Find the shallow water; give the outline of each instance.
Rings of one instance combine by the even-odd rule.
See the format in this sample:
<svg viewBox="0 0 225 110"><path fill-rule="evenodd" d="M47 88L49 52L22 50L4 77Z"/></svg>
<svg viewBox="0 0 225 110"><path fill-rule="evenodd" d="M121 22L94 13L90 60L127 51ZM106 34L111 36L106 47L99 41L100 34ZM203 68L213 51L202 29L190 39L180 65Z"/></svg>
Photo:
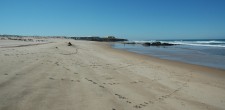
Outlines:
<svg viewBox="0 0 225 110"><path fill-rule="evenodd" d="M200 65L217 68L224 69L225 69L225 47L221 46L206 46L186 45L184 44L172 46L162 47L154 47L156 46L145 47L140 44L126 44L116 43L112 45L112 47L125 50L142 54L154 56L159 58L164 59L179 61L187 63Z"/></svg>

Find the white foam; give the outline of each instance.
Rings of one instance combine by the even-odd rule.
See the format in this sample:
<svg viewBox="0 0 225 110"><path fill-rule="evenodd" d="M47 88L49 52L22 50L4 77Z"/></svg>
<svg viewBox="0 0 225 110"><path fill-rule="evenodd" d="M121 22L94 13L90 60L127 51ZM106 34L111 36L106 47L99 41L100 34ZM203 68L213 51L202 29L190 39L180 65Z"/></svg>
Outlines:
<svg viewBox="0 0 225 110"><path fill-rule="evenodd" d="M197 41L184 41L180 40L178 41L161 41L159 42L166 43L177 44L182 45L186 45L197 46L201 46L216 47L225 47L225 41L218 41L214 40L206 41L199 41L201 40ZM133 42L137 44L141 44L143 43L150 42L148 43L156 42L156 40L149 40L147 41L131 41L129 42Z"/></svg>
<svg viewBox="0 0 225 110"><path fill-rule="evenodd" d="M186 45L197 46L201 46L216 47L225 47L225 42L223 41L163 41L162 42L175 44Z"/></svg>

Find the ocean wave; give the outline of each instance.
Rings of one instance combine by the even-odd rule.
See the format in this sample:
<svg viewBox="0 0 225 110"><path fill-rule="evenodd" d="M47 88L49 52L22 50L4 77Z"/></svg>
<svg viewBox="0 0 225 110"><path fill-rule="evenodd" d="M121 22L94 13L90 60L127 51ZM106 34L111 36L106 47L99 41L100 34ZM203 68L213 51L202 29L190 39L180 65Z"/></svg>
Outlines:
<svg viewBox="0 0 225 110"><path fill-rule="evenodd" d="M212 40L208 41L160 41L163 42L175 44L184 45L198 46L202 46L215 47L225 47L225 41L221 41Z"/></svg>
<svg viewBox="0 0 225 110"><path fill-rule="evenodd" d="M193 41L187 40L189 41L185 40L187 41L183 40L171 40L167 41L163 40L150 40L146 41L131 41L137 44L140 43L144 43L148 42L150 43L158 41L164 43L169 43L173 44L186 45L197 46L201 46L216 47L225 47L225 42L224 40L220 41L216 40L207 40L209 41L201 40L197 40Z"/></svg>

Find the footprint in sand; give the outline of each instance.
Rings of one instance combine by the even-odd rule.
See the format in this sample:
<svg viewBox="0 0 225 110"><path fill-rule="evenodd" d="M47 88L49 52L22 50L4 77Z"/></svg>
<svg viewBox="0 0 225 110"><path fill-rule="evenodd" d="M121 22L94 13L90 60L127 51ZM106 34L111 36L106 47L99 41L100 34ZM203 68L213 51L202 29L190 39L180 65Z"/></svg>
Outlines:
<svg viewBox="0 0 225 110"><path fill-rule="evenodd" d="M107 83L107 84L112 85L116 85L121 83ZM106 83L102 83L105 84L106 84Z"/></svg>
<svg viewBox="0 0 225 110"><path fill-rule="evenodd" d="M135 105L134 108L143 108L141 106L137 105Z"/></svg>
<svg viewBox="0 0 225 110"><path fill-rule="evenodd" d="M49 79L53 80L55 79L51 77Z"/></svg>
<svg viewBox="0 0 225 110"><path fill-rule="evenodd" d="M104 88L106 88L104 86L100 85L99 86L99 87Z"/></svg>
<svg viewBox="0 0 225 110"><path fill-rule="evenodd" d="M118 96L118 98L122 99L126 99L128 98L121 96L123 95L116 94L114 95Z"/></svg>
<svg viewBox="0 0 225 110"><path fill-rule="evenodd" d="M128 103L132 103L130 101L126 101Z"/></svg>

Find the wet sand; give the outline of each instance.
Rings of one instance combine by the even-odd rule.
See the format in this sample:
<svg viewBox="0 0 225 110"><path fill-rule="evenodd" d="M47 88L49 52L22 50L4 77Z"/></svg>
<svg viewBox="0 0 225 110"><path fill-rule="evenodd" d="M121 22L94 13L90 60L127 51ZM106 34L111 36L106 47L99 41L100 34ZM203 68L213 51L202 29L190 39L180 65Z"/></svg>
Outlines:
<svg viewBox="0 0 225 110"><path fill-rule="evenodd" d="M157 110L161 109L172 110L225 110L225 71L217 69L171 61L158 59L153 57L146 56L124 51L110 48L107 43L101 43L97 42L56 39L51 43L40 45L28 45L4 48L0 47L0 110L139 110ZM67 46L67 42L71 42L74 46Z"/></svg>

